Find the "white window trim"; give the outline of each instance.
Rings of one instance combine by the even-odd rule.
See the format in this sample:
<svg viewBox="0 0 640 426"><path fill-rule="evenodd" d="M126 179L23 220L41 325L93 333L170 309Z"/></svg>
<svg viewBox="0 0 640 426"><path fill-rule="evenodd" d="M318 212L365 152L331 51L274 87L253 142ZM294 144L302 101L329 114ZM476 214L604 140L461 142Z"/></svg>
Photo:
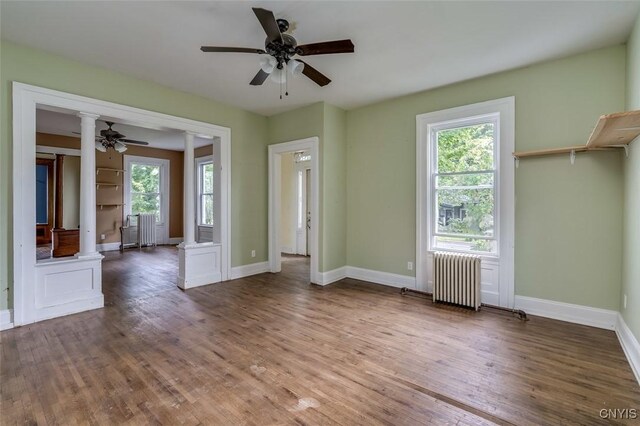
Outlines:
<svg viewBox="0 0 640 426"><path fill-rule="evenodd" d="M196 225L199 227L204 227L213 228L213 224L210 225L202 223L202 204L201 200L202 192L202 182L200 176L200 169L201 165L209 163L213 163L213 155L210 155L202 157L197 157L195 160L196 164L195 168L197 187L196 212L197 210L196 219ZM214 215L214 223L217 221ZM214 183L214 189L215 187L215 181ZM214 198L215 200L215 193ZM215 178L215 172L214 175Z"/></svg>
<svg viewBox="0 0 640 426"><path fill-rule="evenodd" d="M500 207L500 236L498 241L500 265L500 306L511 307L514 302L514 237L515 215L515 169L512 154L515 148L515 97L509 97L418 115L416 117L416 284L418 288L429 289L425 284L431 269L429 258L430 254L429 239L429 227L433 222L430 207L430 200L433 190L429 187L430 179L430 160L428 139L431 125L448 121L465 119L497 113L500 115L500 146L496 153L499 173L499 191L496 200ZM483 255L483 259L494 261L499 257Z"/></svg>
<svg viewBox="0 0 640 426"><path fill-rule="evenodd" d="M124 168L125 172L124 177L124 210L128 215L132 214L131 195L131 169L132 164L142 164L160 167L160 188L161 194L160 207L162 220L155 225L161 227L163 231L162 239L158 238L160 244L167 244L169 240L170 212L169 206L170 202L170 160L150 157L128 155L124 155Z"/></svg>
<svg viewBox="0 0 640 426"><path fill-rule="evenodd" d="M500 166L499 162L500 142L500 112L486 114L449 120L435 123L429 122L427 124L427 177L429 184L429 190L428 209L432 227L427 226L428 238L428 251L446 251L475 254L485 257L499 258L500 250L499 244L500 238L500 186ZM483 239L490 241L496 241L496 252L491 252L474 251L472 250L458 251L435 246L435 237L444 235L435 231L437 217L436 193L434 173L437 173L436 134L440 131L455 128L466 127L489 122L494 122L494 147L493 151L494 161L494 182L493 186L494 206L493 216L494 220L494 233L492 237L480 236L467 236L472 238ZM459 235L464 238L467 235ZM482 170L476 173L483 173Z"/></svg>

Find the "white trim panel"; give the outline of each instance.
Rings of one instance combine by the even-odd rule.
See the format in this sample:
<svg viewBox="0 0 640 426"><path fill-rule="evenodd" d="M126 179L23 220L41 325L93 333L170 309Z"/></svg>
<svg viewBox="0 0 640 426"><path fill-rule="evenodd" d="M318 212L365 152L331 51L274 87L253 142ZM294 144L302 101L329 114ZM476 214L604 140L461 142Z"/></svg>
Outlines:
<svg viewBox="0 0 640 426"><path fill-rule="evenodd" d="M416 281L415 277L396 274L361 268L350 266L346 266L347 277L377 284L400 288L407 287L412 289L416 289Z"/></svg>
<svg viewBox="0 0 640 426"><path fill-rule="evenodd" d="M622 315L618 313L615 330L622 347L637 381L640 385L640 344L627 325Z"/></svg>
<svg viewBox="0 0 640 426"><path fill-rule="evenodd" d="M263 262L259 262L240 266L232 267L230 279L232 280L263 273L270 271L270 266L268 261Z"/></svg>
<svg viewBox="0 0 640 426"><path fill-rule="evenodd" d="M103 307L104 301L101 286L101 269L102 255L87 258L72 258L61 260L51 259L47 261L38 263L35 268L35 321L43 320Z"/></svg>
<svg viewBox="0 0 640 426"><path fill-rule="evenodd" d="M549 300L534 298L523 296L515 296L515 308L523 310L528 314L589 326L611 330L615 329L618 313L617 311L603 309Z"/></svg>
<svg viewBox="0 0 640 426"><path fill-rule="evenodd" d="M14 327L13 320L13 311L12 309L8 309L6 310L1 310L0 313L0 331L10 329Z"/></svg>
<svg viewBox="0 0 640 426"><path fill-rule="evenodd" d="M198 243L191 245L178 247L179 261L178 281L177 286L184 290L196 287L219 282L222 280L221 267L221 245L210 243Z"/></svg>

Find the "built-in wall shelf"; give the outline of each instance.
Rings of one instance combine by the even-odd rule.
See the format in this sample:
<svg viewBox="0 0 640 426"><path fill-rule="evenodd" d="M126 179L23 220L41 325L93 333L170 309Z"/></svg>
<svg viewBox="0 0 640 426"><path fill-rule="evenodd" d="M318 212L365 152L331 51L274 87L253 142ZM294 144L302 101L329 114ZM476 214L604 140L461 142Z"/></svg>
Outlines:
<svg viewBox="0 0 640 426"><path fill-rule="evenodd" d="M98 176L101 171L108 172L113 172L117 174L119 177L120 173L125 173L125 170L112 168L107 168L100 167L96 168L96 173Z"/></svg>
<svg viewBox="0 0 640 426"><path fill-rule="evenodd" d="M585 145L529 151L514 152L513 155L517 160L524 158L542 156L563 154L570 153L573 162L576 152L599 151L621 149L627 149L629 143L630 143L640 135L640 110L604 115L600 117L586 144Z"/></svg>
<svg viewBox="0 0 640 426"><path fill-rule="evenodd" d="M102 210L106 207L106 208L113 207L119 207L124 206L124 203L106 203L102 204L97 204L97 207L101 208L99 209Z"/></svg>
<svg viewBox="0 0 640 426"><path fill-rule="evenodd" d="M118 189L121 184L119 183L114 183L100 182L96 182L96 186L98 190L101 186L106 187L115 187L116 191Z"/></svg>

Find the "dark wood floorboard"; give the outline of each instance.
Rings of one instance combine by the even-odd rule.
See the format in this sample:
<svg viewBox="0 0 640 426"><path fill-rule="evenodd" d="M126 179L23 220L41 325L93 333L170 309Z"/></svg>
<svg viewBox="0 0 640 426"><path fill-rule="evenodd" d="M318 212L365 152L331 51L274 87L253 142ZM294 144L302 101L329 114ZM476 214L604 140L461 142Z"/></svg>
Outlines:
<svg viewBox="0 0 640 426"><path fill-rule="evenodd" d="M434 304L418 296L400 296L399 290L348 279L324 288L308 284L309 258L284 256L282 273L260 275L185 291L176 288L177 249L161 247L108 254L102 265L106 308L0 332L0 424L241 424L252 425L285 424L370 425L439 424L480 425L603 424L597 413L604 408L640 408L640 392L614 332L534 317L525 324L508 313L483 310L478 313Z"/></svg>

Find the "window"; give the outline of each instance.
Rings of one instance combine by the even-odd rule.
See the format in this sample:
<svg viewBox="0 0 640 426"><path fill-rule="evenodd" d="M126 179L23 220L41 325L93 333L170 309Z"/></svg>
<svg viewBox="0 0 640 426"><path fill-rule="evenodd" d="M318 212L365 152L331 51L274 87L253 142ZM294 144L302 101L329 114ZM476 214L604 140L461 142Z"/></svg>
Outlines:
<svg viewBox="0 0 640 426"><path fill-rule="evenodd" d="M131 214L148 213L155 213L157 222L162 222L163 219L161 209L162 196L161 189L161 166L159 165L132 162L130 169L130 188Z"/></svg>
<svg viewBox="0 0 640 426"><path fill-rule="evenodd" d="M431 155L430 179L431 197L430 205L432 222L430 236L430 242L432 250L445 250L497 254L498 246L497 242L498 228L496 205L497 160L499 119L498 113L484 116L438 123L430 127L429 148Z"/></svg>
<svg viewBox="0 0 640 426"><path fill-rule="evenodd" d="M159 235L158 240L160 244L164 244L168 239L169 207L169 179L170 161L165 159L128 155L124 155L123 163L125 171L124 200L126 215L134 215L142 213L150 213L155 214ZM134 217L130 222L130 226L138 226Z"/></svg>
<svg viewBox="0 0 640 426"><path fill-rule="evenodd" d="M198 223L199 225L212 226L214 223L214 168L212 160L198 162L197 170L198 178Z"/></svg>

